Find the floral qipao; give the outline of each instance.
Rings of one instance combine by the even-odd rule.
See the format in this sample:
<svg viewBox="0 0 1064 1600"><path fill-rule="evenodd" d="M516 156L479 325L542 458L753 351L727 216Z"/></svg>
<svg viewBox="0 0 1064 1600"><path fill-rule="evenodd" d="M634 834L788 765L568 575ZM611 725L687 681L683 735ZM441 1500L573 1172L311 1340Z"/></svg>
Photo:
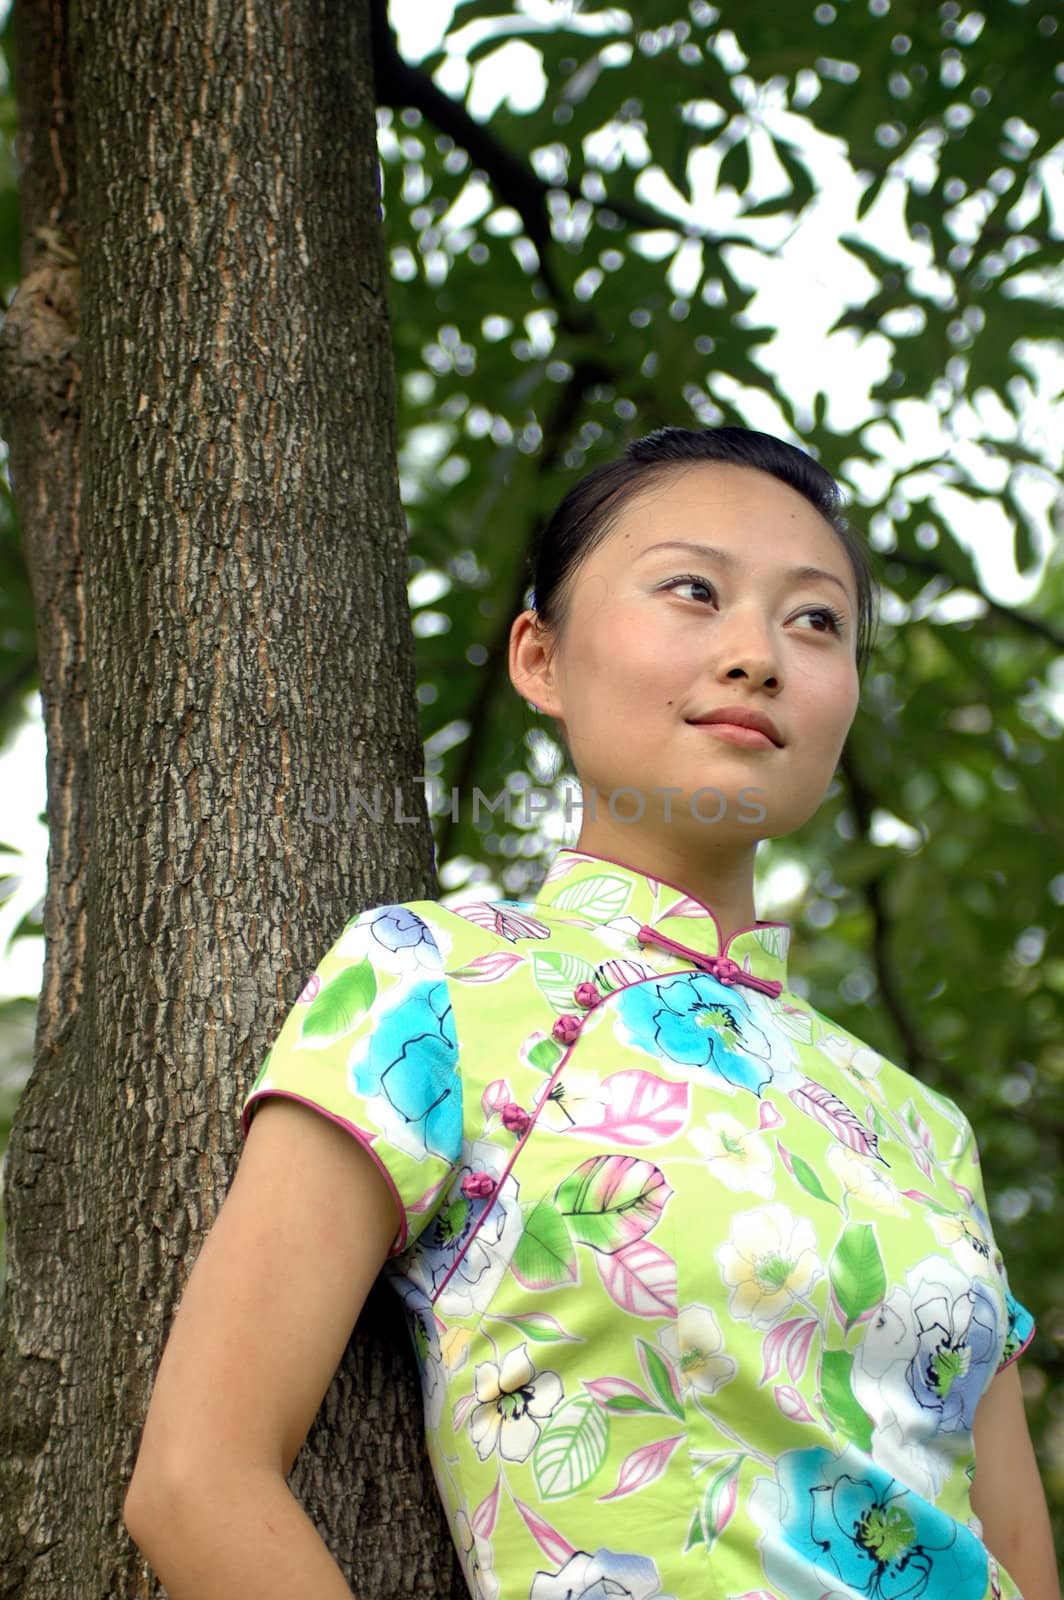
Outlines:
<svg viewBox="0 0 1064 1600"><path fill-rule="evenodd" d="M262 1097L286 1094L330 1117L366 1146L395 1192L403 1221L386 1268L406 1307L422 1378L429 1455L471 1592L479 1600L809 1600L860 1596L875 1600L1015 1600L1019 1588L988 1552L970 1501L975 1407L996 1373L1030 1342L1033 1318L1013 1296L990 1226L972 1129L959 1108L820 1014L787 988L788 924L761 922L721 943L711 909L629 866L564 847L533 902L414 902L371 909L349 922L292 1007L243 1107L244 1133Z"/></svg>

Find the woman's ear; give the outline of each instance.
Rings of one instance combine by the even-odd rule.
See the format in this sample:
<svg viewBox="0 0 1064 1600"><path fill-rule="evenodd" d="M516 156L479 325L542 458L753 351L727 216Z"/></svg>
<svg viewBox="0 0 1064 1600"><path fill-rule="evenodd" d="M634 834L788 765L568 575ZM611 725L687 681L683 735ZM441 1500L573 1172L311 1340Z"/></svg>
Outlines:
<svg viewBox="0 0 1064 1600"><path fill-rule="evenodd" d="M552 683L547 633L538 614L529 608L516 618L511 628L509 643L508 664L509 675L515 691L538 711L546 711L551 715Z"/></svg>

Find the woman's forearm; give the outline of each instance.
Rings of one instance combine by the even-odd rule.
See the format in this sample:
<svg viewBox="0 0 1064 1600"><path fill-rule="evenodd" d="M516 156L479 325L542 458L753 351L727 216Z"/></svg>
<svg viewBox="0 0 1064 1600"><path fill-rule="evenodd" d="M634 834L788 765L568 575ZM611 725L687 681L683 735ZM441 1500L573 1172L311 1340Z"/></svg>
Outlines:
<svg viewBox="0 0 1064 1600"><path fill-rule="evenodd" d="M317 1531L278 1474L263 1470L224 1480L205 1480L191 1489L148 1492L126 1512L130 1534L173 1600L333 1600L352 1600L351 1590Z"/></svg>

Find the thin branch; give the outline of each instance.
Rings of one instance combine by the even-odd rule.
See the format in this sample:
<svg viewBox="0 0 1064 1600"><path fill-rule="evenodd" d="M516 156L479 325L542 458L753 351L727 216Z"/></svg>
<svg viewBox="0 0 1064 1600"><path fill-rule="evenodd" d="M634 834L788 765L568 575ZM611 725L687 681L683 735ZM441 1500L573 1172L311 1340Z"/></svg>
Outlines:
<svg viewBox="0 0 1064 1600"><path fill-rule="evenodd" d="M946 578L954 588L969 590L985 603L989 610L1005 621L1031 632L1050 644L1058 651L1064 651L1064 635L1046 620L996 601L978 585L960 579L932 560L889 551L885 558L886 562L896 562L910 570L925 574L930 577Z"/></svg>
<svg viewBox="0 0 1064 1600"><path fill-rule="evenodd" d="M878 873L864 882L863 891L873 922L872 961L881 998L901 1040L909 1070L919 1075L921 1069L936 1060L906 1009L894 969L890 951L891 922L885 906L886 873ZM847 782L860 833L865 838L870 837L871 816L875 808L875 797L857 770L851 749L846 745L839 765Z"/></svg>
<svg viewBox="0 0 1064 1600"><path fill-rule="evenodd" d="M495 634L489 644L469 713L470 732L463 744L461 760L454 782L460 797L467 791L479 766L493 702L505 686L510 632L514 619L522 609L528 582L529 561L540 532L538 522L530 532ZM562 454L587 391L611 378L612 374L598 362L587 362L576 366L560 395L544 431L544 446L537 469L548 473L555 468ZM448 812L441 828L437 846L439 863L451 858L456 827L453 812Z"/></svg>

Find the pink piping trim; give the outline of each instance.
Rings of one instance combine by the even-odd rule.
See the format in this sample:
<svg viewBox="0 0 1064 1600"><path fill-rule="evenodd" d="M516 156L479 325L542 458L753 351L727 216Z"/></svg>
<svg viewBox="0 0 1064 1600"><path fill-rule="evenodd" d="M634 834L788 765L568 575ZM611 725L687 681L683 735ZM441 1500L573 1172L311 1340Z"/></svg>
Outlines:
<svg viewBox="0 0 1064 1600"><path fill-rule="evenodd" d="M465 1244L429 1302L434 1306L464 1257L496 1203L500 1191L534 1129L539 1116L549 1099L551 1089L567 1062L569 1056L582 1036L582 1031L565 1049L532 1116L529 1126L518 1142L497 1183L494 1194L485 1207ZM582 1025L597 1007L613 996L643 983L656 982L678 975L687 975L681 972L655 974L624 984L602 996L580 1019Z"/></svg>
<svg viewBox="0 0 1064 1600"><path fill-rule="evenodd" d="M710 957L693 950L659 933L653 926L644 924L638 930L637 937L640 943L655 943L665 949L681 954L704 971L720 978L720 982L730 985L743 984L775 997L779 996L784 986L780 980L762 979L741 969L731 977L725 977L716 973L715 966L720 960L731 960L726 957ZM732 961L731 966L739 966Z"/></svg>
<svg viewBox="0 0 1064 1600"><path fill-rule="evenodd" d="M1011 1356L996 1369L995 1377L1000 1372L1004 1371L1007 1367L1017 1361L1021 1355L1025 1352L1033 1340L1037 1329L1037 1325L1033 1323L1027 1339Z"/></svg>
<svg viewBox="0 0 1064 1600"><path fill-rule="evenodd" d="M342 1128L362 1145L383 1175L396 1202L400 1218L400 1228L396 1242L389 1248L388 1259L400 1253L405 1246L408 1230L405 1205L392 1176L359 1129L339 1116L324 1109L314 1101L282 1089L264 1088L253 1095L247 1102L241 1117L243 1134L246 1141L250 1126L252 1109L268 1096L289 1099L305 1105Z"/></svg>
<svg viewBox="0 0 1064 1600"><path fill-rule="evenodd" d="M779 927L791 929L791 923L759 920L735 931L726 943L722 940L720 924L712 908L688 892L683 886L645 872L621 860L570 847L562 847L557 854L573 856L578 859L585 856L594 860L599 860L620 866L631 872L671 888L702 907L712 920L716 928L719 953L726 956L728 945L741 934L767 927Z"/></svg>

